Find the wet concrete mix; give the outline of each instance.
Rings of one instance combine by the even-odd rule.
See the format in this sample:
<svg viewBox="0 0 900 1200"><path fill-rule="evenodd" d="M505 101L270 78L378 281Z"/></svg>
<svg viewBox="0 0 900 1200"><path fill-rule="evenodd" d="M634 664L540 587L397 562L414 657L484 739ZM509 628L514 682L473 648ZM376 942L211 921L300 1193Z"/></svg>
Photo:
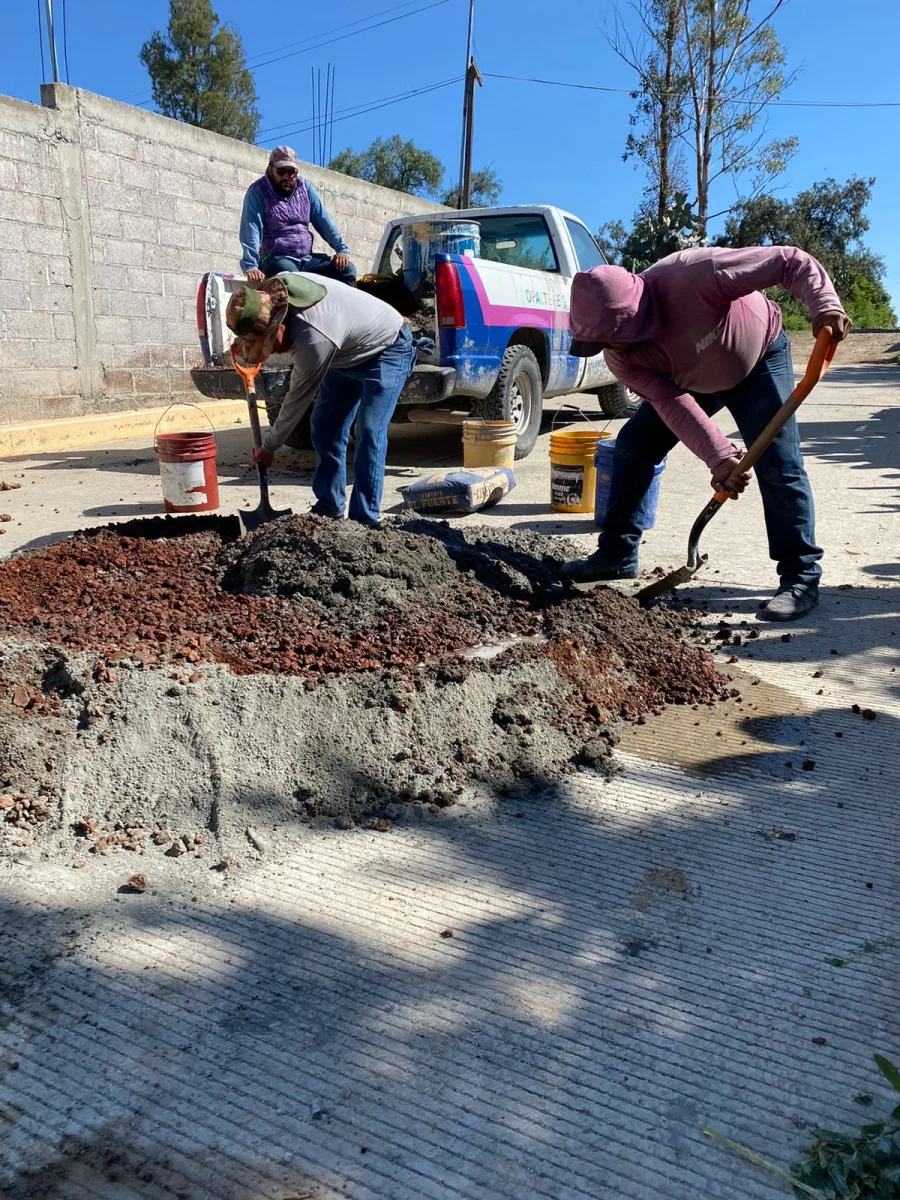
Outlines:
<svg viewBox="0 0 900 1200"><path fill-rule="evenodd" d="M381 531L305 515L274 522L244 542L225 543L213 532L152 539L124 535L113 526L12 557L0 566L0 843L18 848L39 839L52 851L71 853L73 836L95 854L120 848L177 855L259 849L311 821L386 828L417 810L440 811L477 785L499 793L540 790L578 769L609 772L621 722L641 720L669 704L711 704L729 692L707 653L682 641L686 618L662 609L648 612L612 589L564 592L555 584L559 563L576 552L563 538L412 518L390 518Z"/></svg>

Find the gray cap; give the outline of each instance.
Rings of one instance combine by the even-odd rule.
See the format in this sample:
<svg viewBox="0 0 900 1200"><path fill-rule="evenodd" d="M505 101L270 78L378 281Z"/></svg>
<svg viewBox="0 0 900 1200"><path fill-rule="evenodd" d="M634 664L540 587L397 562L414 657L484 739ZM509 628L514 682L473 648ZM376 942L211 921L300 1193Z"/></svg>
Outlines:
<svg viewBox="0 0 900 1200"><path fill-rule="evenodd" d="M271 153L269 157L269 165L274 168L283 167L292 167L299 172L299 161L295 151L291 148L287 146L278 146Z"/></svg>

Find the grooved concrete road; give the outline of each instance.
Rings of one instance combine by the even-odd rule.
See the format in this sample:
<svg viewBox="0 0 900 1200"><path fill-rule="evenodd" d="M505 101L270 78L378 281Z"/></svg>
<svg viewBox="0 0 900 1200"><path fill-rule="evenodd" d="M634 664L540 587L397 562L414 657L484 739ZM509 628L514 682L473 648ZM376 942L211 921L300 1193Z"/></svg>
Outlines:
<svg viewBox="0 0 900 1200"><path fill-rule="evenodd" d="M311 831L288 854L224 875L178 862L142 897L116 893L135 860L120 853L77 872L28 853L0 865L5 930L0 1031L1 1185L9 1196L69 1200L287 1200L293 1198L373 1200L641 1200L788 1196L789 1188L700 1135L703 1120L785 1167L797 1158L814 1123L852 1129L890 1103L870 1061L874 1050L898 1058L900 953L897 805L900 788L900 533L900 370L838 367L805 407L803 431L828 559L822 606L782 644L778 628L738 650L742 702L708 714L674 712L626 736L620 775L607 785L579 778L547 795L500 801L486 795L391 831ZM8 495L7 547L158 504L158 487L146 447L123 446L13 465L27 487ZM704 539L711 567L690 595L753 625L756 600L772 585L756 493L724 512ZM702 468L677 451L668 466L658 529L647 536L645 565L675 565L708 486ZM547 437L518 471L519 489L487 520L585 534L586 522L547 511ZM392 490L448 451L446 438L392 448ZM221 438L227 501L253 495L238 466L245 430ZM276 502L305 508L308 475L276 473ZM871 723L850 712L853 702L878 711ZM853 1104L856 1092L874 1093L873 1109Z"/></svg>

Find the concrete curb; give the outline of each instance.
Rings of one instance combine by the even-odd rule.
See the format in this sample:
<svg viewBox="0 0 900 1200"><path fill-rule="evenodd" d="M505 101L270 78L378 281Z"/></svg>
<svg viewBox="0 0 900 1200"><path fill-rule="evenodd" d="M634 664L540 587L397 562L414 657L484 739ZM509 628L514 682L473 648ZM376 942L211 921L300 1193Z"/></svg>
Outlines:
<svg viewBox="0 0 900 1200"><path fill-rule="evenodd" d="M185 431L195 426L204 427L205 423L197 409L218 429L247 423L247 410L245 401L211 401L203 405L176 404L168 407L116 412L14 425L0 428L0 454L4 457L26 457L153 435L157 424L167 412L165 432Z"/></svg>

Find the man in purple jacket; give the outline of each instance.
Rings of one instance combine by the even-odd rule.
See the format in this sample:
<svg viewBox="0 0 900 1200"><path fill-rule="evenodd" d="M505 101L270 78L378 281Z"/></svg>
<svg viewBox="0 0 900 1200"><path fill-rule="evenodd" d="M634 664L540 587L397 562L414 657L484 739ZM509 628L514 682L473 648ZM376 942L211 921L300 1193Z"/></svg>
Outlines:
<svg viewBox="0 0 900 1200"><path fill-rule="evenodd" d="M655 467L680 440L711 469L711 486L737 498L750 482L751 473L736 473L741 451L724 436L710 417L727 408L747 446L757 437L794 388L790 346L782 328L781 309L758 290L780 285L809 308L815 333L828 324L841 341L851 326L825 269L811 256L796 248L779 246L738 249L694 249L668 256L638 275L610 265L576 275L571 294L572 355L587 357L605 350L606 361L617 378L646 400L617 436L608 508L596 553L564 566L563 576L579 583L634 577L637 573L639 545L649 522L648 494ZM787 622L805 616L817 603L822 551L815 542L813 497L803 463L796 419L792 417L756 464L771 557L776 563L781 582L775 597L762 605L762 617Z"/></svg>
<svg viewBox="0 0 900 1200"><path fill-rule="evenodd" d="M300 176L297 155L290 147L280 146L271 152L266 173L251 185L245 196L240 226L240 239L243 252L240 265L248 280L256 284L285 271L298 271L323 275L353 285L357 271L349 259L347 247L340 233L326 211L314 187ZM313 229L337 252L333 256L312 253Z"/></svg>

